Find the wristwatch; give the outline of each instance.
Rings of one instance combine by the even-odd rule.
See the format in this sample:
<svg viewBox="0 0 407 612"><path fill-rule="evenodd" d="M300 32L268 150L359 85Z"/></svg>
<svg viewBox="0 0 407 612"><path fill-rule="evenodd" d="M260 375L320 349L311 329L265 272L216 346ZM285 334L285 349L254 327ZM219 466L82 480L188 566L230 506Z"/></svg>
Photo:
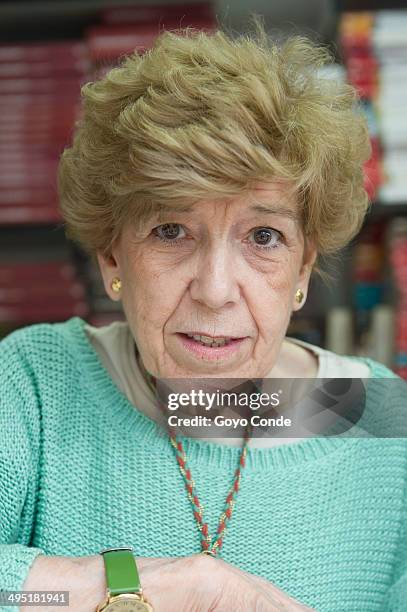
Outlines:
<svg viewBox="0 0 407 612"><path fill-rule="evenodd" d="M105 569L107 589L106 599L97 606L96 612L153 612L152 606L144 599L143 595L136 563L132 548L128 547L119 547L115 548L111 548L100 551L103 556Z"/></svg>

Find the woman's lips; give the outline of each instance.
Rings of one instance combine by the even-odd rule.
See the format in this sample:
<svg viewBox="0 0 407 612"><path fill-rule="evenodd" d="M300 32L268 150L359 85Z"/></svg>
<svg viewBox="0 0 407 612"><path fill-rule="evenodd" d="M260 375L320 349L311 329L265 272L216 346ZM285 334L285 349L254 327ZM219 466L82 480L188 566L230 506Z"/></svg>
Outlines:
<svg viewBox="0 0 407 612"><path fill-rule="evenodd" d="M176 335L180 340L184 348L191 353L201 359L210 360L217 360L227 358L237 352L248 338L247 337L232 339L228 343L223 346L216 347L206 346L183 333L176 333Z"/></svg>

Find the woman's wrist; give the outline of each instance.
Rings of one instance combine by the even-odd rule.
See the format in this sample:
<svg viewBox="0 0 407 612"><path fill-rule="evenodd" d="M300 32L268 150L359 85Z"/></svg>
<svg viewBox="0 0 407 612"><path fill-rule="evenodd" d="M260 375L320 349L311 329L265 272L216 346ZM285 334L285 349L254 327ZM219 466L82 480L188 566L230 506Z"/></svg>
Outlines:
<svg viewBox="0 0 407 612"><path fill-rule="evenodd" d="M79 557L39 555L34 561L24 583L22 589L32 591L69 591L69 608L78 612L94 612L97 606L104 598L106 594L106 581L102 555L95 555ZM21 606L19 612L40 612L43 607L31 606ZM59 611L60 607L56 608L48 607L48 612Z"/></svg>
<svg viewBox="0 0 407 612"><path fill-rule="evenodd" d="M97 606L106 596L106 590L107 592L104 564L102 555L98 554L86 557L79 557L74 559L74 569L75 583L77 586L78 594L82 593L82 598L84 607L83 610L88 610L94 612ZM76 591L75 597L78 595ZM78 603L81 603L80 598Z"/></svg>

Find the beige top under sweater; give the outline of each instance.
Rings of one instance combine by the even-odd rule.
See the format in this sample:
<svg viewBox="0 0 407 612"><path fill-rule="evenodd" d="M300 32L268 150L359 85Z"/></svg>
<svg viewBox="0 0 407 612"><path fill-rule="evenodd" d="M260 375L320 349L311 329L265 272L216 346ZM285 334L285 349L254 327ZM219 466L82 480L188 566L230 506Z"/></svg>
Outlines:
<svg viewBox="0 0 407 612"><path fill-rule="evenodd" d="M148 417L164 426L166 422L160 410L157 408L154 395L144 379L137 362L135 350L135 343L127 321L115 321L99 328L86 323L85 330L88 338L114 382L137 409ZM316 354L319 364L317 378L368 378L371 370L367 364L357 361L347 356L343 356L304 341L286 336L287 341L301 345ZM303 438L276 437L260 438L253 437L250 441L250 445L257 448L274 446L298 441ZM235 446L241 445L241 438L212 438L216 442Z"/></svg>

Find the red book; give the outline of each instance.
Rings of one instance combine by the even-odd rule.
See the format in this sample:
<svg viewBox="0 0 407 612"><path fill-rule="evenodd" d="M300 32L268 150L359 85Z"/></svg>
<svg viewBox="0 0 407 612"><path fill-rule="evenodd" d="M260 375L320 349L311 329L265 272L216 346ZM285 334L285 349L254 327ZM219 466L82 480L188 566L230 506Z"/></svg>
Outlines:
<svg viewBox="0 0 407 612"><path fill-rule="evenodd" d="M69 62L43 61L32 62L22 61L0 62L0 79L19 78L58 78L62 76L81 76L87 72L90 68L90 62L84 58L73 63Z"/></svg>
<svg viewBox="0 0 407 612"><path fill-rule="evenodd" d="M26 62L31 63L43 61L58 63L68 62L74 63L87 57L87 48L83 41L76 41L68 42L64 41L62 42L49 42L41 43L19 44L12 45L8 44L0 45L0 62Z"/></svg>
<svg viewBox="0 0 407 612"><path fill-rule="evenodd" d="M0 264L0 286L13 286L31 282L35 279L37 281L41 279L46 278L48 282L53 281L64 282L73 280L76 275L76 269L72 263L65 261L47 261L29 262L25 261L21 262L4 263Z"/></svg>
<svg viewBox="0 0 407 612"><path fill-rule="evenodd" d="M179 20L166 20L165 27L161 24L114 26L94 26L88 29L87 34L87 38L90 56L94 61L107 60L113 60L124 54L130 54L136 51L142 53L152 47L155 39L160 33L164 29L176 28L180 27ZM194 23L187 24L206 31L215 31L215 26L212 20L194 20Z"/></svg>
<svg viewBox="0 0 407 612"><path fill-rule="evenodd" d="M60 222L63 220L61 215L57 208L52 206L30 207L32 206L16 207L0 206L0 223L4 225L9 225L33 223L55 223Z"/></svg>
<svg viewBox="0 0 407 612"><path fill-rule="evenodd" d="M32 172L32 173L21 171L16 171L3 174L0 171L0 194L2 189L11 190L14 188L19 188L23 187L27 189L31 187L37 188L44 187L48 187L49 192L52 193L52 188L55 184L56 178L55 171L51 173L44 171Z"/></svg>
<svg viewBox="0 0 407 612"><path fill-rule="evenodd" d="M22 284L18 284L14 281L10 286L0 285L0 304L7 306L17 305L28 301L33 302L40 302L46 299L51 300L69 299L73 303L77 301L86 299L86 293L84 285L77 281L67 284L65 279L60 278L59 281L50 283L48 278L43 277L43 281L37 279Z"/></svg>
<svg viewBox="0 0 407 612"><path fill-rule="evenodd" d="M4 157L0 166L0 176L6 176L14 172L23 172L29 174L44 174L48 175L56 172L58 161L57 159L37 159L34 155L31 159L21 160L14 160L12 159L8 160Z"/></svg>
<svg viewBox="0 0 407 612"><path fill-rule="evenodd" d="M18 188L0 189L0 212L7 207L12 208L32 206L30 207L40 206L44 206L44 204L56 204L57 200L57 193L56 186L49 185L47 186L41 185L37 187L33 186L25 188L19 185Z"/></svg>
<svg viewBox="0 0 407 612"><path fill-rule="evenodd" d="M40 294L33 295L29 289L30 288L21 288L18 292L14 289L13 293L14 297L10 297L12 292L8 290L9 297L5 299L0 298L0 308L15 309L26 309L28 304L31 309L39 309L45 303L50 307L56 308L65 307L75 308L79 304L83 304L86 300L77 298L71 295L61 287L59 294L50 295L44 294L42 298ZM0 288L0 296L2 292Z"/></svg>
<svg viewBox="0 0 407 612"><path fill-rule="evenodd" d="M76 118L76 110L74 105L58 109L54 109L53 112L47 112L47 107L34 107L30 109L25 113L11 109L7 109L3 107L3 111L0 116L0 125L3 129L10 125L14 129L34 130L36 124L40 124L41 128L56 127L63 125L65 126L73 123Z"/></svg>
<svg viewBox="0 0 407 612"><path fill-rule="evenodd" d="M59 143L33 143L28 145L20 143L4 143L0 142L0 160L2 161L6 159L11 161L14 160L29 163L34 158L38 160L42 159L45 160L53 160L60 152L60 147Z"/></svg>
<svg viewBox="0 0 407 612"><path fill-rule="evenodd" d="M214 8L212 2L199 2L195 3L168 5L158 5L152 6L148 5L113 7L106 8L102 13L102 19L105 24L113 25L122 24L149 24L152 22L159 22L170 17L179 21L185 19L189 20L202 19L214 19Z"/></svg>
<svg viewBox="0 0 407 612"><path fill-rule="evenodd" d="M73 316L86 317L89 311L89 305L85 302L78 302L75 304L51 304L44 302L35 306L28 304L24 306L12 307L4 307L0 306L0 321L5 322L13 322L24 323L46 321L51 321L64 320Z"/></svg>
<svg viewBox="0 0 407 612"><path fill-rule="evenodd" d="M10 144L10 145L19 144L23 146L37 143L50 144L59 144L59 150L61 150L60 142L65 143L70 139L73 128L73 126L68 127L61 124L60 128L44 130L43 132L35 130L34 128L27 131L19 130L15 130L14 135L7 130L2 130L0 127L0 137L3 145Z"/></svg>
<svg viewBox="0 0 407 612"><path fill-rule="evenodd" d="M77 75L59 76L55 78L16 78L0 79L0 95L24 94L27 95L40 94L53 95L57 94L61 96L72 95L74 94L79 95L81 85L84 79Z"/></svg>

